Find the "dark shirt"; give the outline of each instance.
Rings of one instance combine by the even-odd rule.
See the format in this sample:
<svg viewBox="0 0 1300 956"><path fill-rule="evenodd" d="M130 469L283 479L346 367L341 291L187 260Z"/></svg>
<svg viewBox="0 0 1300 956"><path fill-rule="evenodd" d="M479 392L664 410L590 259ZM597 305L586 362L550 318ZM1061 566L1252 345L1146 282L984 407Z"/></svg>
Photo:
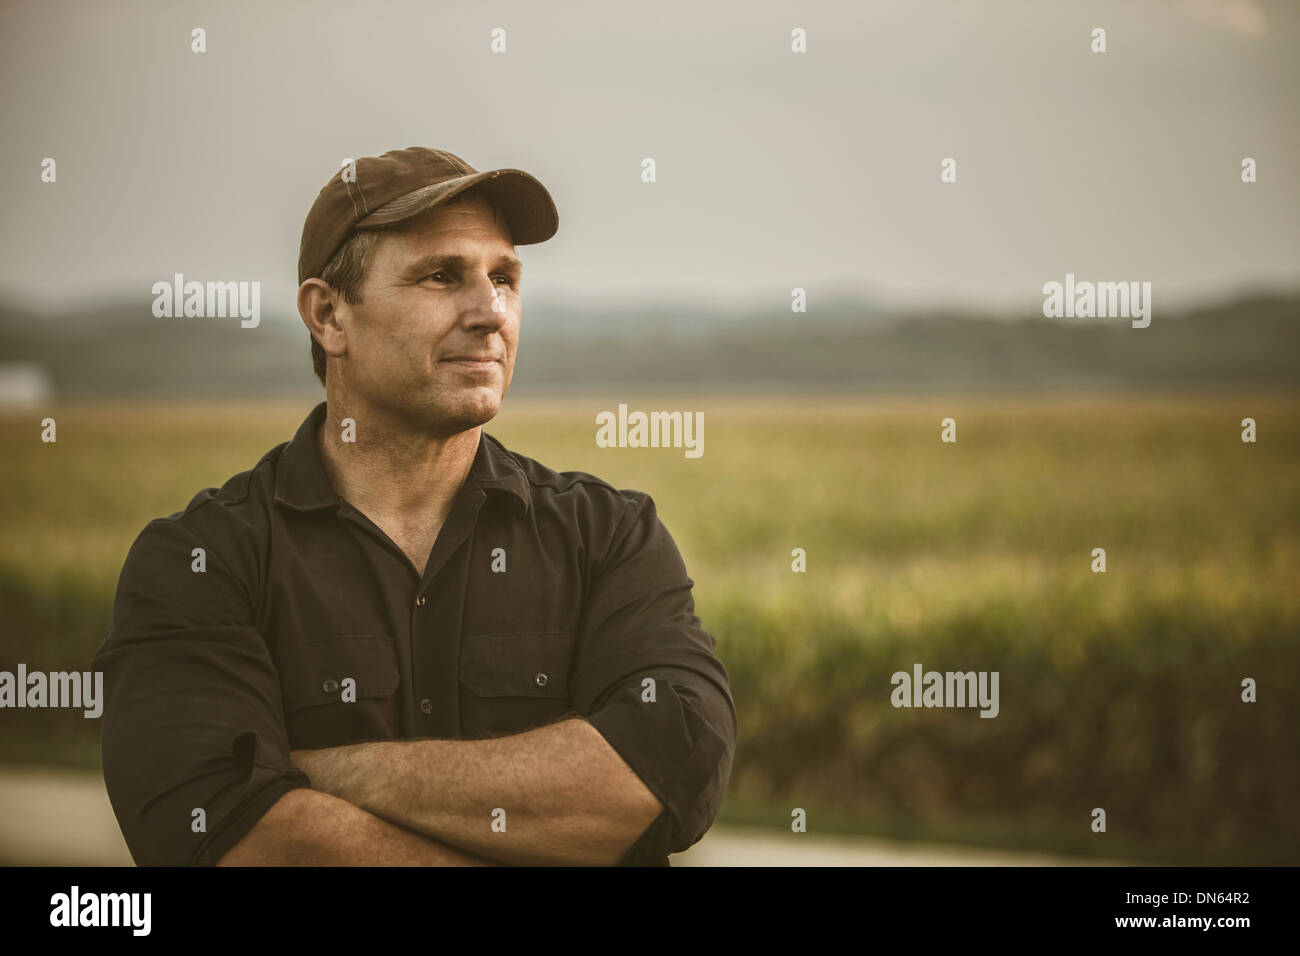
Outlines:
<svg viewBox="0 0 1300 956"><path fill-rule="evenodd" d="M412 738L470 739L511 734L574 715L590 721L665 808L624 858L623 864L660 865L701 838L715 817L729 780L737 729L728 676L694 610L691 578L649 495L614 487L586 473L553 471L482 434L471 469L440 530L423 574L380 528L336 493L324 469L315 439L327 407L322 401L293 436L220 488L199 492L184 511L151 521L132 544L120 577L110 631L92 666L104 672L103 765L108 794L137 864L213 864L236 844L284 793L311 783L289 760L290 750ZM195 571L200 547L207 569Z"/></svg>

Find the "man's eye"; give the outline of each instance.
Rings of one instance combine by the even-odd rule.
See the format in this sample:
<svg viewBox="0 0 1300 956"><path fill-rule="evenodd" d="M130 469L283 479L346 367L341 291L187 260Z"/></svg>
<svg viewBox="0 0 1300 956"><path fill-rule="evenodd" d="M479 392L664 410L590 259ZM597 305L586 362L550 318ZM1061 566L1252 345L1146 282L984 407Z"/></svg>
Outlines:
<svg viewBox="0 0 1300 956"><path fill-rule="evenodd" d="M444 272L440 271L423 277L426 279L433 279L436 281L450 281ZM504 280L507 285L513 285L514 283L511 277L504 275L500 275L494 278L498 280Z"/></svg>

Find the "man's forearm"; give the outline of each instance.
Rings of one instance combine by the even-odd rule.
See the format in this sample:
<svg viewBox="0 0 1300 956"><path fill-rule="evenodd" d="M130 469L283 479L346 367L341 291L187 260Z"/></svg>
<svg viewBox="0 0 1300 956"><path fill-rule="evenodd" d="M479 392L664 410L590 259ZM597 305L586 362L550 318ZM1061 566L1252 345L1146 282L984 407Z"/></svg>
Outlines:
<svg viewBox="0 0 1300 956"><path fill-rule="evenodd" d="M337 797L308 789L297 789L284 794L245 836L219 860L219 866L329 866L360 865L489 866L497 863L391 824Z"/></svg>
<svg viewBox="0 0 1300 956"><path fill-rule="evenodd" d="M615 864L662 811L661 804L593 726L577 717L511 736L479 740L416 740L375 742L311 751L293 751L292 760L311 777L313 788L330 793L391 822L491 859L514 864Z"/></svg>

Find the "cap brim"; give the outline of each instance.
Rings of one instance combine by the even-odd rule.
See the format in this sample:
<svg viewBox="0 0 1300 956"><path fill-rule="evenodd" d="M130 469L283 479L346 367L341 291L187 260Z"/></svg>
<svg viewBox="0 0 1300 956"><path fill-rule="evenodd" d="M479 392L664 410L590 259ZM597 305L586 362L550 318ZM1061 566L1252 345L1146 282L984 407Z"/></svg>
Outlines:
<svg viewBox="0 0 1300 956"><path fill-rule="evenodd" d="M392 200L355 224L358 229L381 228L405 221L476 186L501 210L507 220L514 245L540 243L552 237L558 229L558 213L550 194L536 178L519 169L497 169L425 186Z"/></svg>

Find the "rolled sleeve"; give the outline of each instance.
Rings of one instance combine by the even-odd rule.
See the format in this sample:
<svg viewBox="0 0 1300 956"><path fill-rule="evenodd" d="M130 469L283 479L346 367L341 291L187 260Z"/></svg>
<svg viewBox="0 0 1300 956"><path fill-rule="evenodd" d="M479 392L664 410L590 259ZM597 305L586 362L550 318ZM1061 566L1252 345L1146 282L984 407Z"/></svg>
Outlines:
<svg viewBox="0 0 1300 956"><path fill-rule="evenodd" d="M133 858L140 865L215 865L286 791L311 785L308 777L290 764L278 675L263 638L253 623L251 572L223 561L220 531L185 527L174 517L150 522L131 547L118 584L111 629L92 666L105 674L105 705L101 727L104 777L110 800ZM206 571L192 571L194 548L205 550ZM234 556L240 549L229 546L224 553Z"/></svg>
<svg viewBox="0 0 1300 956"><path fill-rule="evenodd" d="M665 808L624 858L624 865L664 865L668 854L683 851L699 840L713 823L728 785L738 727L727 672L714 652L716 641L694 613L692 586L678 548L658 517L651 497L639 492L622 492L631 496L608 551L590 586L579 635L579 659L575 669L572 697L577 710L596 728Z"/></svg>

